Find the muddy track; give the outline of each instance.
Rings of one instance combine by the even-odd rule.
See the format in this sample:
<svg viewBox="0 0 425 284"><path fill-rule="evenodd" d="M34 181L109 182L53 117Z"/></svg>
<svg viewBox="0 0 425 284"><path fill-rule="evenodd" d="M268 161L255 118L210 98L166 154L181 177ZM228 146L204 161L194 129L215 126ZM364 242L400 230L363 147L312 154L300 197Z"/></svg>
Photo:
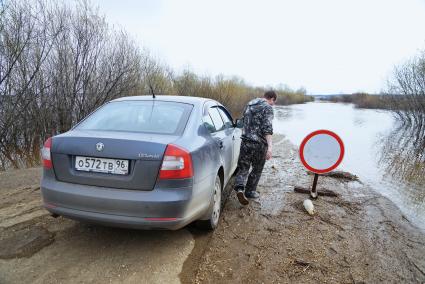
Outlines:
<svg viewBox="0 0 425 284"><path fill-rule="evenodd" d="M194 283L385 283L425 283L425 257L425 234L410 224L395 205L387 199L378 195L365 185L358 181L349 181L332 177L320 177L318 187L339 193L339 197L321 197L314 203L317 214L313 216L307 215L301 202L308 196L293 192L294 185L308 187L312 181L312 177L301 166L296 156L296 149L286 140L279 140L280 146L275 148L274 161L267 163L259 188L262 197L246 207L241 206L232 194L229 199L223 212L220 226L211 238L196 272Z"/></svg>
<svg viewBox="0 0 425 284"><path fill-rule="evenodd" d="M377 194L359 181L350 181L327 177L320 177L318 188L338 192L338 197L321 197L313 203L318 214L311 216L305 212L302 202L308 196L294 192L294 186L309 187L312 177L302 167L297 159L297 151L289 142L281 137L276 137L274 159L267 163L259 187L261 198L244 207L240 205L231 190L231 183L224 192L230 195L224 207L219 227L215 232L204 232L191 225L179 231L146 231L128 230L95 226L61 218L54 219L42 208L38 185L41 169L31 169L0 173L0 283L105 283L109 282L132 283L360 283L425 283L425 234L411 224L389 200Z"/></svg>
<svg viewBox="0 0 425 284"><path fill-rule="evenodd" d="M101 227L77 222L60 217L56 219L49 216L46 210L42 209L40 192L38 186L40 180L41 168L23 170L0 173L0 283L115 283L119 282L130 283L180 283L179 276L184 261L194 248L194 238L188 229L170 232L166 231L143 231Z"/></svg>

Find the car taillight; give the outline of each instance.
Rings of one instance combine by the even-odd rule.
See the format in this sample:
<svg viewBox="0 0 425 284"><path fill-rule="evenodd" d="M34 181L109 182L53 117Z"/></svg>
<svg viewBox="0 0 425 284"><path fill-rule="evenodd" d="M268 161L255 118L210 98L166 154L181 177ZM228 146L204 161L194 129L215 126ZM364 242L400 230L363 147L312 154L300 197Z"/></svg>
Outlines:
<svg viewBox="0 0 425 284"><path fill-rule="evenodd" d="M192 159L190 153L184 149L179 147L172 144L168 144L166 149L163 160L159 175L159 179L180 179L189 178L193 176L193 172Z"/></svg>
<svg viewBox="0 0 425 284"><path fill-rule="evenodd" d="M52 142L51 138L48 138L45 142L43 147L41 151L42 158L43 162L43 165L45 169L50 169L52 168L51 153Z"/></svg>

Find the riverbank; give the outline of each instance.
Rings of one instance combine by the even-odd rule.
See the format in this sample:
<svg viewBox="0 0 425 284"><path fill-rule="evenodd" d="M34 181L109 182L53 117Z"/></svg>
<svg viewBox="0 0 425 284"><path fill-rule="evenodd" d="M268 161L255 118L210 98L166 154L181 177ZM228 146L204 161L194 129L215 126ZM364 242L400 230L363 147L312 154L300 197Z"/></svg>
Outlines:
<svg viewBox="0 0 425 284"><path fill-rule="evenodd" d="M138 231L89 225L62 218L53 219L42 207L39 188L40 168L4 172L0 174L0 283L190 283L425 283L425 234L410 223L393 203L360 182L349 182L329 177L320 177L318 186L339 193L340 197L320 197L314 203L317 213L313 216L308 215L301 204L308 196L293 192L294 185L309 187L312 179L298 161L296 148L282 136L275 135L274 160L267 162L259 187L261 198L242 208L232 193L225 206L218 229L213 232L198 231L193 225L178 231ZM231 190L231 184L226 190Z"/></svg>
<svg viewBox="0 0 425 284"><path fill-rule="evenodd" d="M322 101L337 103L350 103L354 104L357 108L372 109L379 109L388 110L395 109L396 103L396 97L389 95L384 95L361 93L353 93L355 94L339 95L333 95L326 97L322 97Z"/></svg>
<svg viewBox="0 0 425 284"><path fill-rule="evenodd" d="M206 249L195 244L194 255L197 249L205 249L201 258L197 259L188 258L183 268L183 276L194 267L190 262L195 261L199 264L195 272L194 283L378 283L423 283L425 279L425 233L410 223L390 200L377 194L369 187L359 182L348 182L328 177L319 177L318 189L325 188L339 193L340 197L321 197L313 202L317 213L313 216L307 215L301 202L309 196L293 192L293 186L309 186L312 179L298 161L296 148L287 140L282 137L276 137L273 161L267 163L258 189L261 193L260 199L245 207L241 206L233 194L229 198L222 215L220 226L214 233Z"/></svg>
<svg viewBox="0 0 425 284"><path fill-rule="evenodd" d="M415 151L405 142L414 143L418 141L408 132L398 131L397 124L392 114L388 111L359 109L350 104L316 102L307 104L281 107L275 107L274 133L283 134L293 145L300 145L303 138L313 131L320 129L328 129L338 134L344 142L346 153L344 158L338 169L357 175L362 182L370 186L375 191L390 199L414 225L425 231L425 192L423 182L412 175L407 180L402 176L410 173L414 170L419 173L421 168L414 163ZM411 138L406 141L405 137Z"/></svg>

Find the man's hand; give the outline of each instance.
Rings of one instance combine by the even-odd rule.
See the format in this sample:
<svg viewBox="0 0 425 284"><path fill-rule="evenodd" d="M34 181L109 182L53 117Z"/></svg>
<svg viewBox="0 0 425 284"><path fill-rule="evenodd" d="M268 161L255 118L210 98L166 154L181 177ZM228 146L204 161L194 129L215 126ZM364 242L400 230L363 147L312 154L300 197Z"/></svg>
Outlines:
<svg viewBox="0 0 425 284"><path fill-rule="evenodd" d="M267 150L266 156L266 160L270 160L272 157L272 151L271 150Z"/></svg>
<svg viewBox="0 0 425 284"><path fill-rule="evenodd" d="M265 137L267 141L267 145L268 149L266 155L266 160L270 160L272 157L272 135L266 135Z"/></svg>

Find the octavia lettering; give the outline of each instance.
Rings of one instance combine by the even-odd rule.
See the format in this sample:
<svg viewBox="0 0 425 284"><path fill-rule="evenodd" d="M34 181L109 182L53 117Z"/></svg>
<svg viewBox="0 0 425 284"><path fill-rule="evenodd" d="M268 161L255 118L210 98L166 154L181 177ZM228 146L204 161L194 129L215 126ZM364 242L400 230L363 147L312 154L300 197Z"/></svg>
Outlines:
<svg viewBox="0 0 425 284"><path fill-rule="evenodd" d="M160 155L158 154L151 154L143 153L139 153L138 156L139 158L152 159L160 159Z"/></svg>

